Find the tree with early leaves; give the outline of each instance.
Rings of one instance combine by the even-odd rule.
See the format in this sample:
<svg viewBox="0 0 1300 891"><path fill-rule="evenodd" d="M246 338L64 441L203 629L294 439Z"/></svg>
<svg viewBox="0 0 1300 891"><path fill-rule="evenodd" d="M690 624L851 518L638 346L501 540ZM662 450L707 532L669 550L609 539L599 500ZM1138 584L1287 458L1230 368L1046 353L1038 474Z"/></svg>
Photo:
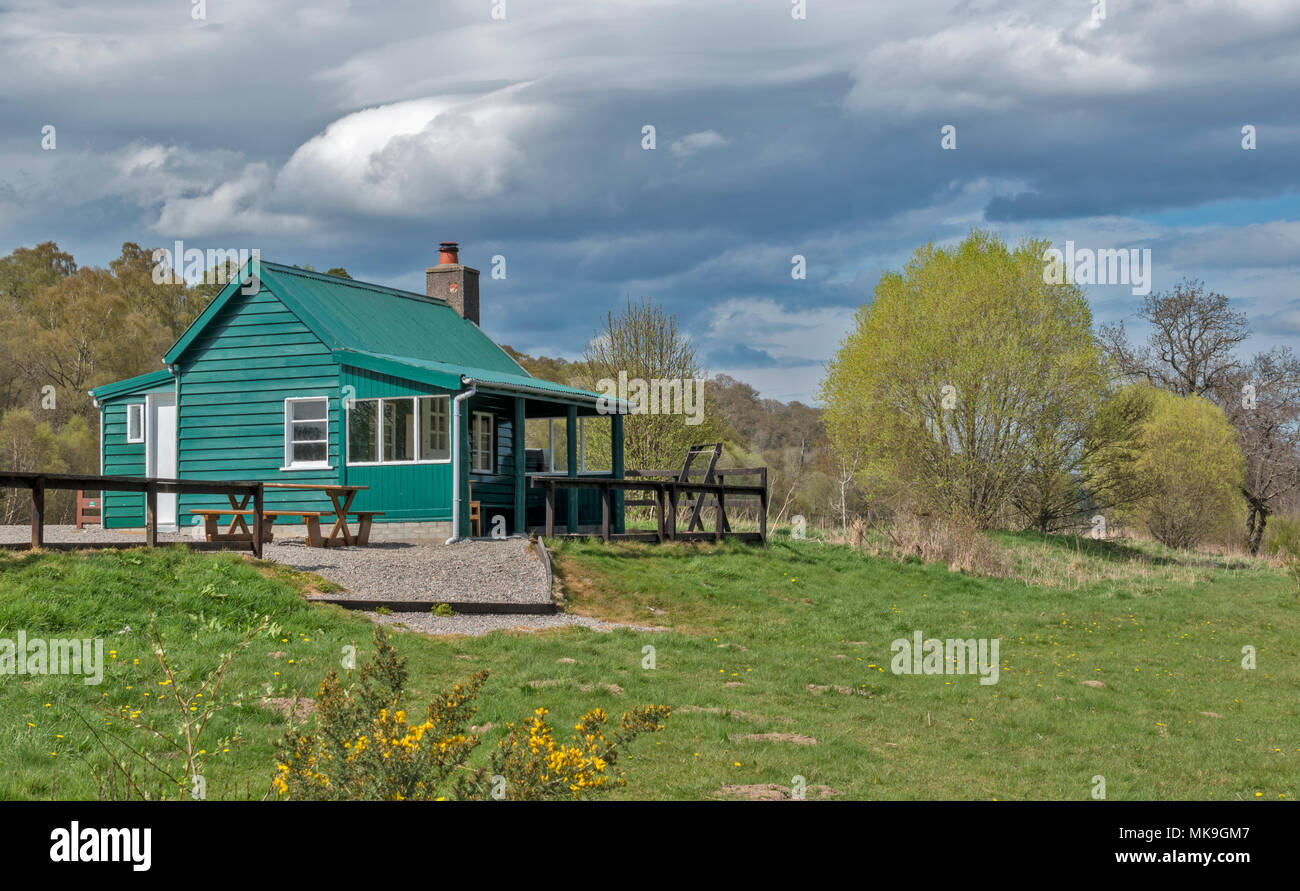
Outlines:
<svg viewBox="0 0 1300 891"><path fill-rule="evenodd" d="M1240 511L1244 463L1235 431L1220 408L1200 396L1180 396L1167 390L1144 386L1141 397L1149 402L1132 470L1149 487L1144 499L1120 514L1144 526L1158 541L1172 548L1190 548L1213 538L1226 538Z"/></svg>
<svg viewBox="0 0 1300 891"><path fill-rule="evenodd" d="M706 377L693 343L680 329L675 316L646 298L634 303L630 298L620 313L609 312L584 351L584 364L579 383L590 390L602 390L602 381L618 381L622 372L629 381L679 381L684 389L688 382ZM625 465L629 468L673 468L681 465L690 445L719 441L722 437L722 425L705 410L701 424L687 423L688 417L682 414L648 412L628 414L624 420Z"/></svg>
<svg viewBox="0 0 1300 891"><path fill-rule="evenodd" d="M928 245L916 251L902 272L886 273L876 288L874 301L858 310L854 327L830 362L821 391L829 437L837 456L863 455L863 481L897 505L989 526L1008 521L1019 509L1038 519L1043 502L1062 499L1061 484L1075 464L1106 394L1107 369L1092 330L1088 300L1076 284L1045 282L1041 258L1047 242L1028 240L1011 249L993 234L975 231L959 245L947 248Z"/></svg>

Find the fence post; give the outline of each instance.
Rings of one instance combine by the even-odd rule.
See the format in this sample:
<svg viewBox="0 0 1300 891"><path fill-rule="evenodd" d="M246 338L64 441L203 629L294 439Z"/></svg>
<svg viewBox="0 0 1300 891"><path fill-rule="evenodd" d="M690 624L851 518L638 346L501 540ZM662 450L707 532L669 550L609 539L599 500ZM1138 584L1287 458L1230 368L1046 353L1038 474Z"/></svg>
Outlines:
<svg viewBox="0 0 1300 891"><path fill-rule="evenodd" d="M762 490L759 498L760 504L760 532L761 540L766 547L767 541L767 521L768 499L768 490L767 467L762 468L760 485Z"/></svg>
<svg viewBox="0 0 1300 891"><path fill-rule="evenodd" d="M263 558L264 500L264 488L262 482L258 482L253 493L254 526L253 533L253 555L259 559Z"/></svg>
<svg viewBox="0 0 1300 891"><path fill-rule="evenodd" d="M146 547L157 547L157 498L158 492L157 483L150 481L146 487Z"/></svg>
<svg viewBox="0 0 1300 891"><path fill-rule="evenodd" d="M39 549L43 546L44 506L45 480L41 477L36 477L32 482L31 542L32 549Z"/></svg>

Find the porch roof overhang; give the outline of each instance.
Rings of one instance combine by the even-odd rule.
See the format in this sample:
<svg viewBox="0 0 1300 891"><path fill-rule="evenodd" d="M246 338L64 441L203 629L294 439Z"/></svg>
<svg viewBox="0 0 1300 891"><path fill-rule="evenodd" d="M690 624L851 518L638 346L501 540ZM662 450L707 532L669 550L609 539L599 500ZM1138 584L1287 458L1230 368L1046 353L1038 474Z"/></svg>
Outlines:
<svg viewBox="0 0 1300 891"><path fill-rule="evenodd" d="M630 411L630 406L626 402L597 393L529 376L422 359L386 355L354 350L335 350L332 357L341 364L428 384L444 389L460 390L473 384L479 392L513 396L523 396L532 401L575 406L588 412L605 414Z"/></svg>
<svg viewBox="0 0 1300 891"><path fill-rule="evenodd" d="M174 380L174 376L171 370L167 369L156 371L90 389L88 393L97 405L107 400L114 398L154 389L164 385L170 386Z"/></svg>

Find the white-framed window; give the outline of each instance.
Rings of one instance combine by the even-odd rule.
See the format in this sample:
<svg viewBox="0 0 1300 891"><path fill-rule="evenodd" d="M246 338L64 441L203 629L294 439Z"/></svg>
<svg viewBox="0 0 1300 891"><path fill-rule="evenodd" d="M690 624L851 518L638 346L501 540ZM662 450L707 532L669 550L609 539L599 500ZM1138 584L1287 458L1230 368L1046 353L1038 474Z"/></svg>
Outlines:
<svg viewBox="0 0 1300 891"><path fill-rule="evenodd" d="M472 420L471 443L471 471L479 473L492 473L494 468L494 436L493 415L485 412L474 412Z"/></svg>
<svg viewBox="0 0 1300 891"><path fill-rule="evenodd" d="M285 399L285 469L309 469L328 468L328 449L329 445L328 426L328 397L305 397Z"/></svg>
<svg viewBox="0 0 1300 891"><path fill-rule="evenodd" d="M348 447L347 460L348 465L368 465L450 462L450 429L449 396L435 396L362 399L349 400L347 411Z"/></svg>
<svg viewBox="0 0 1300 891"><path fill-rule="evenodd" d="M127 424L126 443L143 443L145 439L145 405L141 403L127 404L126 409Z"/></svg>
<svg viewBox="0 0 1300 891"><path fill-rule="evenodd" d="M419 461L449 461L451 448L450 433L450 398L446 396L421 398L418 402L418 425L420 449Z"/></svg>

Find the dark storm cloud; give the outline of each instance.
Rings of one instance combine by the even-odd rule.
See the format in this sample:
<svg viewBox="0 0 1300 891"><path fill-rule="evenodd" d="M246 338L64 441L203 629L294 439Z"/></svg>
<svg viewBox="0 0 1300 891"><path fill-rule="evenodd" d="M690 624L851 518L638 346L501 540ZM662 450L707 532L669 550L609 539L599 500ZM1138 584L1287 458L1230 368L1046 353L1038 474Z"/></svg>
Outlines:
<svg viewBox="0 0 1300 891"><path fill-rule="evenodd" d="M644 295L666 304L700 342L711 371L735 372L772 396L808 398L830 353L880 275L927 241L952 241L976 226L1097 246L1151 246L1159 278L1198 274L1280 328L1296 296L1296 218L1278 219L1276 198L1300 192L1300 124L1293 106L1300 74L1300 2L1109 2L1105 20L1093 22L1091 2L812 2L805 22L793 20L785 2L509 2L506 21L492 21L488 2L408 3L207 1L204 22L184 0L92 6L17 3L0 10L0 250L53 238L85 263L107 263L123 241L258 247L272 260L348 268L353 275L419 289L438 240L461 240L464 260L484 269L484 327L517 348L577 355L605 311ZM1269 203L1271 215L1205 220L1195 226L1154 223L1151 216L1228 200ZM1098 290L1094 305L1100 319L1130 316L1138 298ZM57 126L58 150L40 150L41 127ZM1241 126L1257 127L1258 149L1242 151ZM957 150L940 148L940 127L956 127ZM486 279L495 255L506 258L506 279ZM657 149L641 149L643 126L656 127ZM807 279L790 277L795 254L806 258Z"/></svg>

